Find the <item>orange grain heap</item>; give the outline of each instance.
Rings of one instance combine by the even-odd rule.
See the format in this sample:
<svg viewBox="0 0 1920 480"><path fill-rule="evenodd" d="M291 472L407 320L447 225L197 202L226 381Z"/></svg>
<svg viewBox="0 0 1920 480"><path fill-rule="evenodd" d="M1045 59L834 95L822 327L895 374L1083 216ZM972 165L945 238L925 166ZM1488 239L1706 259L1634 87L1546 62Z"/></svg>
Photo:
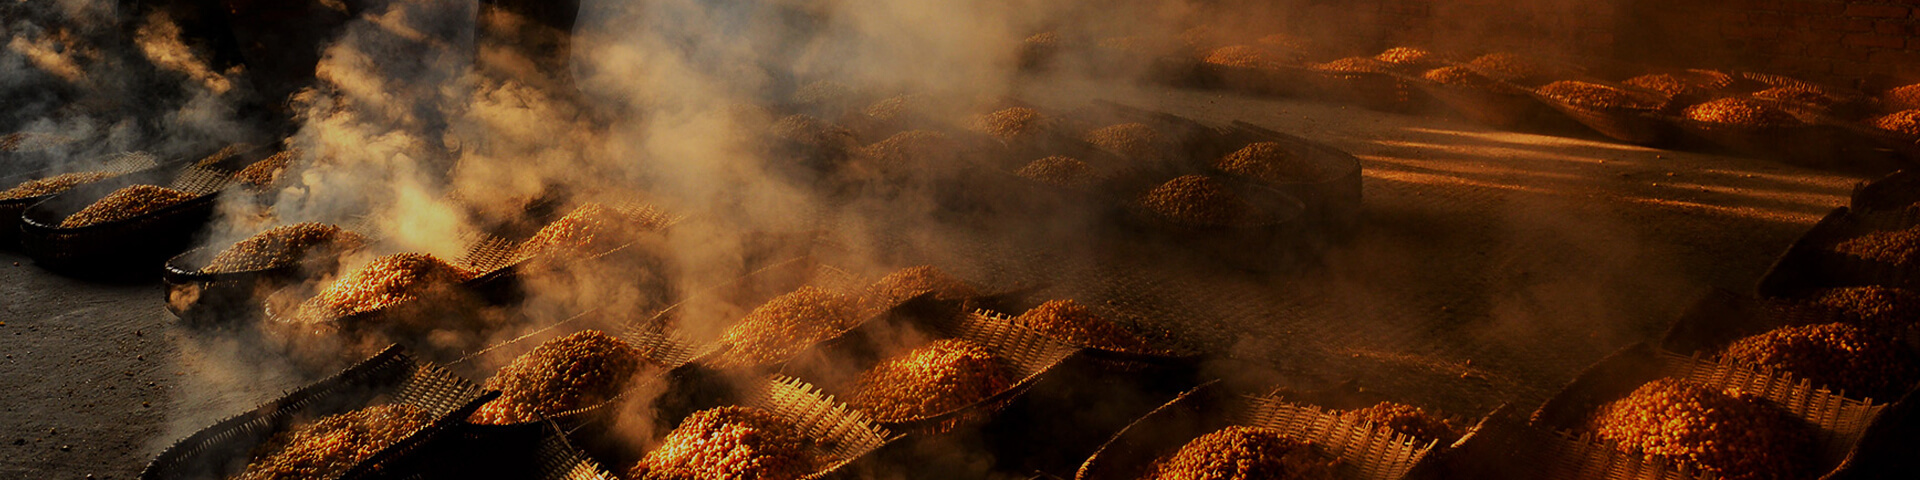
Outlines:
<svg viewBox="0 0 1920 480"><path fill-rule="evenodd" d="M1665 101L1646 95L1642 95L1609 86L1585 82L1571 80L1554 82L1540 88L1539 93L1553 99L1578 107L1606 110L1652 111L1661 109L1664 105Z"/></svg>
<svg viewBox="0 0 1920 480"><path fill-rule="evenodd" d="M1901 111L1874 118L1871 123L1874 127L1888 131L1913 136L1920 136L1920 109L1914 109Z"/></svg>
<svg viewBox="0 0 1920 480"><path fill-rule="evenodd" d="M1826 324L1783 327L1735 341L1723 353L1726 357L1748 364L1769 368L1811 381L1817 385L1844 391L1856 397L1895 398L1905 393L1914 383L1916 372L1905 346L1891 338L1874 334L1863 328L1847 323Z"/></svg>
<svg viewBox="0 0 1920 480"><path fill-rule="evenodd" d="M132 185L115 191L64 219L59 226L63 228L76 228L130 219L193 200L197 195L179 190L149 185Z"/></svg>
<svg viewBox="0 0 1920 480"><path fill-rule="evenodd" d="M1231 426L1194 438L1171 455L1155 460L1149 467L1148 480L1332 480L1338 461L1315 451L1313 443L1294 439L1277 430L1263 427Z"/></svg>
<svg viewBox="0 0 1920 480"><path fill-rule="evenodd" d="M1004 140L1024 138L1039 133L1049 120L1038 111L1028 107L1008 107L980 117L975 123L974 129Z"/></svg>
<svg viewBox="0 0 1920 480"><path fill-rule="evenodd" d="M1217 48L1210 51L1203 59L1205 63L1224 66L1260 69L1269 69L1281 67L1287 63L1265 50L1258 47L1246 45L1234 45Z"/></svg>
<svg viewBox="0 0 1920 480"><path fill-rule="evenodd" d="M306 480L335 478L381 451L428 425L432 420L431 413L413 405L401 404L386 404L324 417L276 434L256 449L252 459L241 473L234 476L229 480Z"/></svg>
<svg viewBox="0 0 1920 480"><path fill-rule="evenodd" d="M1100 128L1087 132L1084 139L1095 146L1116 154L1138 160L1156 160L1164 158L1171 153L1171 149L1158 131L1143 123L1125 123Z"/></svg>
<svg viewBox="0 0 1920 480"><path fill-rule="evenodd" d="M1839 241L1832 246L1832 251L1848 257L1892 267L1907 272L1920 271L1920 225L1899 230L1873 231Z"/></svg>
<svg viewBox="0 0 1920 480"><path fill-rule="evenodd" d="M1554 67L1526 56L1512 53L1499 52L1483 55L1468 62L1466 66L1490 78L1506 82L1528 85L1532 85L1554 80L1566 74Z"/></svg>
<svg viewBox="0 0 1920 480"><path fill-rule="evenodd" d="M559 414L603 403L623 392L647 362L640 352L626 342L596 330L586 330L548 341L503 367L485 382L485 389L501 391L501 396L477 409L470 417L471 422L479 424L511 424L535 421Z"/></svg>
<svg viewBox="0 0 1920 480"><path fill-rule="evenodd" d="M1798 118L1787 112L1753 100L1729 97L1715 100L1691 106L1684 110L1683 115L1691 120L1707 123L1759 128L1793 126L1803 124Z"/></svg>
<svg viewBox="0 0 1920 480"><path fill-rule="evenodd" d="M1442 56L1425 49L1414 47L1396 47L1388 49L1373 57L1374 60L1396 67L1420 68L1430 66L1443 61Z"/></svg>
<svg viewBox="0 0 1920 480"><path fill-rule="evenodd" d="M598 203L590 202L577 207L566 215L548 224L521 245L518 250L524 256L558 253L598 254L613 250L632 240L637 233L662 229L668 221L665 215L649 207L626 210L614 209Z"/></svg>
<svg viewBox="0 0 1920 480"><path fill-rule="evenodd" d="M1295 154L1283 145L1276 142L1254 142L1220 159L1214 166L1222 171L1260 180L1267 183L1280 184L1310 182L1318 180L1326 174L1321 167L1308 159Z"/></svg>
<svg viewBox="0 0 1920 480"><path fill-rule="evenodd" d="M1080 189L1092 187L1100 182L1100 178L1091 166L1080 160L1062 155L1055 155L1035 160L1014 171L1015 175L1057 187Z"/></svg>
<svg viewBox="0 0 1920 480"><path fill-rule="evenodd" d="M312 323L375 311L425 298L438 298L450 292L454 285L471 277L471 273L427 254L411 253L400 253L380 257L357 270L335 281L315 296L300 304L294 317L296 321Z"/></svg>
<svg viewBox="0 0 1920 480"><path fill-rule="evenodd" d="M0 191L0 200L12 200L32 198L56 194L70 189L79 185L93 182L112 177L113 173L94 171L69 173L38 179L25 181L5 191Z"/></svg>
<svg viewBox="0 0 1920 480"><path fill-rule="evenodd" d="M1844 320L1878 332L1894 333L1907 329L1920 322L1920 295L1905 289L1880 286L1864 286L1823 289L1812 292L1807 301L1811 305L1834 311Z"/></svg>
<svg viewBox="0 0 1920 480"><path fill-rule="evenodd" d="M920 265L899 270L888 275L875 282L869 289L875 297L888 304L894 304L924 294L929 294L933 298L939 300L963 300L980 296L979 291L964 281L954 277L931 265Z"/></svg>
<svg viewBox="0 0 1920 480"><path fill-rule="evenodd" d="M298 150L289 149L277 153L247 166L235 174L235 178L244 184L258 188L271 186L277 183L286 170L300 154Z"/></svg>
<svg viewBox="0 0 1920 480"><path fill-rule="evenodd" d="M888 359L862 373L848 398L848 405L881 422L895 422L919 419L955 410L983 400L1012 386L1009 372L986 347L963 339L940 339Z"/></svg>
<svg viewBox="0 0 1920 480"><path fill-rule="evenodd" d="M727 354L713 362L716 368L743 368L763 365L787 359L811 346L851 327L869 313L860 299L810 286L804 286L792 292L773 298L755 309L723 332L719 342L728 346Z"/></svg>
<svg viewBox="0 0 1920 480"><path fill-rule="evenodd" d="M1310 67L1323 72L1352 74L1363 73L1376 73L1383 72L1387 66L1369 57L1349 57L1328 62L1315 64Z"/></svg>
<svg viewBox="0 0 1920 480"><path fill-rule="evenodd" d="M1172 179L1146 193L1139 201L1140 205L1172 222L1193 227L1224 227L1249 225L1259 223L1254 207L1220 180L1200 175L1187 175Z"/></svg>
<svg viewBox="0 0 1920 480"><path fill-rule="evenodd" d="M366 239L362 236L334 225L314 222L304 222L271 228L237 242L214 256L202 271L209 273L225 273L262 270L283 267L305 259L309 253L324 251L337 254L358 250L366 245Z"/></svg>
<svg viewBox="0 0 1920 480"><path fill-rule="evenodd" d="M1920 83L1893 88L1883 93L1880 99L1883 108L1887 110L1907 110L1920 109Z"/></svg>
<svg viewBox="0 0 1920 480"><path fill-rule="evenodd" d="M1152 352L1153 348L1132 332L1115 324L1084 305L1070 299L1060 299L1048 301L1027 311L1014 319L1016 323L1067 343L1112 351L1144 353Z"/></svg>
<svg viewBox="0 0 1920 480"><path fill-rule="evenodd" d="M648 452L626 473L629 480L798 480L814 470L817 461L810 453L813 442L799 433L793 423L772 413L752 407L728 406L696 412L685 419L669 433L658 447Z"/></svg>
<svg viewBox="0 0 1920 480"><path fill-rule="evenodd" d="M1521 93L1518 89L1499 82L1463 66L1449 66L1430 70L1422 74L1422 78L1439 84L1467 88L1507 93Z"/></svg>
<svg viewBox="0 0 1920 480"><path fill-rule="evenodd" d="M1381 402L1373 406L1342 413L1342 417L1386 427L1396 432L1424 440L1437 440L1443 445L1450 445L1462 435L1459 429L1448 420L1437 417L1418 407L1394 402Z"/></svg>
<svg viewBox="0 0 1920 480"><path fill-rule="evenodd" d="M1811 437L1799 420L1757 398L1737 392L1722 391L1693 381L1664 378L1642 385L1626 397L1601 406L1590 423L1598 438L1616 443L1621 452L1690 464L1726 480L1780 480L1802 478L1810 465Z"/></svg>

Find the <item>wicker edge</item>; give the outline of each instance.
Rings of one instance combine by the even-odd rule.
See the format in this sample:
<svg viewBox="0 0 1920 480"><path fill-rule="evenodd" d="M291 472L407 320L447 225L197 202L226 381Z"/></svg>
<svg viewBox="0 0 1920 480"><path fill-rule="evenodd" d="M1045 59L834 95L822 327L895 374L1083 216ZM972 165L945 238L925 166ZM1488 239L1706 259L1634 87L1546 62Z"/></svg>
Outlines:
<svg viewBox="0 0 1920 480"><path fill-rule="evenodd" d="M1217 380L1189 390L1137 420L1119 432L1084 462L1076 475L1076 480L1094 480L1112 478L1134 478L1143 472L1114 471L1105 464L1108 456L1134 447L1133 436L1152 435L1153 423L1188 421L1223 424L1211 426L1193 425L1195 435L1226 425L1250 425L1276 429L1292 437L1311 442L1343 461L1337 468L1342 478L1361 480L1396 480L1402 478L1437 446L1433 441L1422 442L1382 426L1369 425L1358 419L1343 418L1338 412L1288 402L1277 396L1232 395L1225 392ZM1201 417L1181 417L1174 410L1187 410ZM1129 458L1129 463L1144 465L1143 458ZM1182 439L1157 439L1170 445ZM1128 456L1147 453L1127 451Z"/></svg>
<svg viewBox="0 0 1920 480"><path fill-rule="evenodd" d="M742 392L739 404L765 410L794 422L799 432L815 440L816 457L825 460L818 469L802 478L810 480L827 477L867 454L901 438L870 419L862 413L837 401L818 388L797 379L781 376L772 376L766 381L755 384Z"/></svg>
<svg viewBox="0 0 1920 480"><path fill-rule="evenodd" d="M1556 437L1560 439L1543 444L1541 454L1549 458L1540 474L1547 478L1634 480L1693 478L1691 467L1620 452L1615 445L1582 432L1586 416L1602 404L1619 398L1648 381L1664 377L1691 379L1714 387L1735 388L1764 398L1770 403L1816 427L1819 466L1826 469L1819 478L1825 480L1845 477L1859 467L1853 459L1870 427L1888 405L1847 398L1784 374L1725 360L1711 360L1699 355L1687 356L1664 351L1646 342L1623 348L1592 366L1532 414L1531 425L1518 435L1537 438Z"/></svg>
<svg viewBox="0 0 1920 480"><path fill-rule="evenodd" d="M286 428L293 417L323 400L359 393L356 389L371 388L390 392L394 402L417 405L433 413L435 421L375 454L337 478L346 479L365 477L385 463L401 456L445 431L461 418L495 396L498 392L481 392L478 386L432 364L418 363L396 344L347 369L269 402L254 410L216 423L168 447L146 466L138 477L144 480L193 478L194 462L211 461L201 458L216 449L242 447L229 443L245 441L248 435L263 441L271 433L264 430ZM252 448L238 448L243 455ZM199 468L220 468L210 465Z"/></svg>

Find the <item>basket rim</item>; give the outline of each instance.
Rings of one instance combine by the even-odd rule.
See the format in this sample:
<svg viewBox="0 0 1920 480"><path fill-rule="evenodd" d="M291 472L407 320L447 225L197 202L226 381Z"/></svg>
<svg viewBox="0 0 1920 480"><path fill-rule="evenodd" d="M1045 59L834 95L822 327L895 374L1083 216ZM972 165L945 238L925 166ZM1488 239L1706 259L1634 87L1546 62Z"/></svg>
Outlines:
<svg viewBox="0 0 1920 480"><path fill-rule="evenodd" d="M1114 434L1083 461L1073 477L1077 480L1093 480L1094 470L1106 458L1112 457L1108 449L1121 443L1123 439L1145 434L1134 431L1161 419L1162 413L1177 408L1193 408L1202 416L1201 421L1211 425L1244 426L1261 426L1259 419L1246 417L1263 406L1296 409L1308 415L1324 417L1338 417L1340 410L1290 401L1278 395L1256 395L1230 391L1221 380L1216 379L1196 386L1135 419ZM1444 451L1437 439L1420 439L1371 422L1358 422L1346 425L1344 430L1364 432L1369 436L1381 435L1388 443L1410 447L1412 455L1399 477L1403 478L1421 466L1437 461L1436 452ZM1459 442L1472 438L1501 410L1496 410L1463 434ZM1370 449L1357 453L1363 457L1386 456L1387 451ZM1330 457L1339 458L1346 456L1335 452L1320 451ZM1219 402L1215 404L1195 404L1191 402ZM1328 446L1319 444L1317 450ZM1181 444L1193 439L1187 437ZM1200 411L1204 407L1216 407Z"/></svg>
<svg viewBox="0 0 1920 480"><path fill-rule="evenodd" d="M1051 358L1036 359L1045 362L1031 364L1032 371L1022 378L993 394L984 396L972 402L943 411L914 417L874 421L882 425L900 425L906 430L917 430L924 427L936 426L959 419L985 406L1012 399L1023 394L1042 378L1070 359L1080 354L1082 349L1018 325L1007 323L1007 327L1036 343L1038 347L1046 348ZM1020 366L1003 351L1008 345L968 337L954 330L967 320L974 317L974 313L963 313L953 325L928 325L950 338L968 340L993 351L996 363L1010 368L1011 373L1016 373Z"/></svg>
<svg viewBox="0 0 1920 480"><path fill-rule="evenodd" d="M311 400L361 383L351 381L395 364L410 365L414 368L439 369L436 365L418 360L407 353L405 348L397 344L392 344L379 352L328 376L267 401L252 409L216 422L174 442L149 461L136 476L141 479L153 479L162 473L155 469L168 468L198 453L217 438L246 424L273 416L289 408L298 408ZM499 392L483 390L459 376L447 376L474 390L474 395L428 424L363 460L353 467L331 478L339 479L356 478L366 475L371 467L391 459L405 448L442 433L454 424L450 420L474 409L497 396Z"/></svg>
<svg viewBox="0 0 1920 480"><path fill-rule="evenodd" d="M1277 131L1241 120L1233 120L1231 127L1258 137L1295 147L1310 150L1323 160L1337 161L1339 168L1324 175L1319 180L1307 181L1269 182L1275 185L1286 186L1329 185L1361 174L1363 167L1359 159L1350 153L1327 144L1309 139ZM1322 162L1329 164L1334 162Z"/></svg>
<svg viewBox="0 0 1920 480"><path fill-rule="evenodd" d="M22 212L21 221L23 232L45 235L79 234L120 227L170 215L186 209L203 207L212 202L224 192L223 189L207 193L199 194L187 200L129 218L77 227L63 227L46 224L33 214L37 212L45 212L52 207L46 207L53 197L64 195L68 192L63 192L42 200ZM153 185L150 183L136 183L128 185Z"/></svg>

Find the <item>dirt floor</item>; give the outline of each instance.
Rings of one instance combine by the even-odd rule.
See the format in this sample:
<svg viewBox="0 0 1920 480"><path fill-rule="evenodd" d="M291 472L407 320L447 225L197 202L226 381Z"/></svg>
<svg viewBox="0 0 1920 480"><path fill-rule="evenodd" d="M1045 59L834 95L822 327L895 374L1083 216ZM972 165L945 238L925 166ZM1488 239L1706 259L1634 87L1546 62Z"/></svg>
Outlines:
<svg viewBox="0 0 1920 480"><path fill-rule="evenodd" d="M1242 98L1209 92L1151 90L1120 96L1132 105L1188 115L1213 124L1240 120L1331 144L1359 156L1365 169L1362 231L1353 242L1330 253L1325 268L1295 277L1223 276L1192 286L1125 272L1108 272L1132 291L1174 295L1201 287L1212 297L1188 300L1197 311L1214 309L1235 354L1399 397L1465 417L1476 417L1502 402L1531 408L1584 366L1618 347L1655 338L1683 307L1711 287L1747 292L1779 252L1829 210L1842 204L1859 176L1807 170L1773 162L1633 147L1587 137L1512 133L1445 118L1385 114L1342 105ZM158 285L100 285L49 275L15 253L0 253L0 339L8 388L1 389L0 478L131 478L159 449L209 423L243 411L298 384L269 366L232 362L233 353L215 337L181 328L163 309Z"/></svg>

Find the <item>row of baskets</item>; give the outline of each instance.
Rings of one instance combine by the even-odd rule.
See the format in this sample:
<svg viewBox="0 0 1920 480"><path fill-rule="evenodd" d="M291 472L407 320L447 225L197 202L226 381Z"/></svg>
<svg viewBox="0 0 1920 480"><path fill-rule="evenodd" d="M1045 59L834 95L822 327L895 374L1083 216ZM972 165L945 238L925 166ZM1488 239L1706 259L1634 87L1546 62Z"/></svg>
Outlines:
<svg viewBox="0 0 1920 480"><path fill-rule="evenodd" d="M966 179L992 188L956 188L948 199L974 208L942 211L972 211L997 224L1056 225L1058 219L1094 220L1087 237L1145 239L1237 268L1261 269L1298 262L1353 230L1359 203L1359 165L1352 156L1320 144L1240 123L1228 128L1210 127L1179 117L1103 104L1084 114L1044 114L1053 118L1093 118L1083 123L1102 125L1114 123L1141 125L1160 138L1170 156L1137 159L1117 158L1062 128L1041 128L1011 141L988 140L1011 151ZM580 263L605 270L592 275L647 279L647 297L658 305L673 303L675 271L661 248L672 222L663 218L636 221L659 226L646 232L600 232L620 242L545 256L523 244L552 230L568 235L593 235L592 230L565 226L568 218L593 209L584 204L570 211L528 217L550 221L538 232L518 234L511 238L481 234L465 240L464 255L444 262L467 273L442 309L461 312L476 306L510 307L521 299L522 284L551 269L588 268L563 264ZM336 271L368 260L359 252L317 251L304 261L217 271L208 264L234 247L202 248L168 260L163 278L168 309L193 324L245 323L257 319L294 324L293 309L348 271ZM1161 219L1139 207L1132 197L1168 178L1195 175L1217 180L1267 216L1266 222L1195 227ZM1096 159L1124 173L1084 189L1061 188L1011 172L1026 162L1012 159L1062 154ZM1278 146L1319 176L1291 182L1266 182L1215 167L1213 161L1257 143ZM392 325L378 320L384 311L342 315L337 324ZM820 154L819 145L777 147L798 158ZM408 335L390 335L388 340L409 343ZM614 207L614 210L649 210L643 206ZM430 313L406 312L413 317L437 316ZM374 341L361 346L384 345L389 341Z"/></svg>
<svg viewBox="0 0 1920 480"><path fill-rule="evenodd" d="M745 405L776 413L809 434L822 459L805 477L898 475L963 478L983 472L980 465L942 455L970 440L987 446L996 471L1065 474L1079 468L1082 478L1138 478L1144 468L1139 452L1165 454L1202 430L1180 438L1168 432L1227 423L1266 426L1321 446L1345 478L1398 479L1434 449L1435 439L1416 439L1338 412L1283 401L1270 395L1241 395L1215 383L1192 390L1202 357L1143 323L1118 322L1147 342L1130 350L1052 335L1037 317L999 315L977 307L1036 310L1021 289L988 289L942 282L865 281L817 262L792 259L734 280L700 289L653 316L610 323L589 315L570 318L440 367L424 366L393 348L340 375L189 438L156 459L143 479L226 477L238 472L271 434L320 417L390 402L412 403L435 414L433 425L368 455L341 478L464 476L469 466L502 478L611 478L605 468L632 466L666 428L697 412L726 405ZM496 367L556 338L595 328L616 332L654 365L620 394L586 406L505 425L466 422L493 394L466 379L491 374ZM960 339L984 347L1008 375L996 388L915 415L887 416L839 402L859 403L852 375L898 353L944 339ZM753 323L756 314L738 306L781 304L781 298L808 288L871 300L855 319L800 340L801 348L760 355L749 337L704 331ZM385 374L386 384L339 387L377 367L415 373ZM661 422L653 437L637 441L630 435L634 422ZM308 391L324 391L340 400L310 400ZM1105 319L1125 316L1094 307Z"/></svg>
<svg viewBox="0 0 1920 480"><path fill-rule="evenodd" d="M143 153L122 153L94 159L92 170L55 175L52 171L28 172L4 181L14 188L0 206L0 246L18 249L49 270L84 276L118 276L133 272L148 272L163 259L187 248L213 216L220 197L228 191L253 187L234 175L266 159L271 151L235 146L210 155L178 160L162 160Z"/></svg>
<svg viewBox="0 0 1920 480"><path fill-rule="evenodd" d="M1908 454L1920 446L1920 419L1912 414L1920 402L1920 384L1912 374L1901 374L1920 354L1920 332L1914 329L1920 306L1900 293L1912 265L1893 265L1852 257L1834 247L1864 234L1920 228L1909 209L1920 202L1909 187L1915 175L1903 172L1858 188L1851 208L1839 208L1792 245L1761 280L1756 297L1717 290L1708 293L1674 322L1661 341L1628 346L1590 367L1527 419L1497 417L1448 455L1442 478L1569 478L1594 479L1751 478L1903 478L1919 467ZM1701 463L1646 453L1604 439L1593 430L1595 419L1607 406L1666 379L1684 379L1711 391L1736 391L1790 420L1775 426L1804 434L1797 471L1727 471L1744 460ZM1821 342L1793 343L1759 360L1734 350L1763 338L1792 338L1799 329L1861 331L1874 338L1856 337L1844 348L1807 347ZM1724 449L1758 465L1771 451ZM1758 432L1722 432L1719 440L1772 433L1751 423L1744 428ZM1868 294L1835 304L1830 293ZM1892 362L1851 361L1887 354ZM1529 458L1530 462L1501 462L1494 458ZM1670 431L1671 425L1644 427L1650 431ZM1664 447L1697 448L1683 442ZM1920 250L1920 244L1907 244L1901 249ZM1712 438L1705 431L1690 441Z"/></svg>
<svg viewBox="0 0 1920 480"><path fill-rule="evenodd" d="M804 188L822 190L820 196L850 202L882 200L894 208L926 208L922 214L963 224L1020 225L1081 225L1169 243L1243 268L1267 269L1313 253L1319 247L1350 235L1356 223L1360 192L1360 169L1357 158L1322 144L1245 124L1217 128L1178 116L1103 103L1070 110L1055 110L1008 99L972 104L914 95L885 96L843 92L831 96L811 90L840 91L812 85L790 111L803 112L773 121L772 157L805 159L797 165L783 165L771 170ZM1222 205L1155 205L1148 197L1162 187L1183 193L1174 181L1205 184L1205 188L1230 191ZM1220 168L1224 159L1255 144L1274 152L1242 164L1268 170L1266 176ZM1217 214L1206 218L1178 217L1164 212L1184 208ZM1108 232L1099 229L1086 235L1098 239Z"/></svg>
<svg viewBox="0 0 1920 480"><path fill-rule="evenodd" d="M1866 95L1765 73L1636 68L1625 81L1608 81L1580 67L1515 54L1493 53L1469 61L1415 48L1394 48L1375 56L1351 57L1324 63L1307 62L1284 42L1210 47L1190 55L1147 55L1134 61L1162 65L1158 70L1185 72L1163 78L1176 84L1228 89L1255 94L1323 98L1390 112L1414 113L1441 107L1476 121L1503 128L1531 129L1576 123L1608 137L1634 144L1718 149L1815 166L1888 170L1920 156L1920 131L1881 128L1885 122L1874 116L1862 117L1871 103ZM1791 120L1780 124L1752 125L1690 117L1683 109L1718 101L1733 102L1744 108L1775 111ZM1649 105L1636 107L1584 103L1556 93L1572 81L1583 87L1617 90L1622 96L1643 97Z"/></svg>

